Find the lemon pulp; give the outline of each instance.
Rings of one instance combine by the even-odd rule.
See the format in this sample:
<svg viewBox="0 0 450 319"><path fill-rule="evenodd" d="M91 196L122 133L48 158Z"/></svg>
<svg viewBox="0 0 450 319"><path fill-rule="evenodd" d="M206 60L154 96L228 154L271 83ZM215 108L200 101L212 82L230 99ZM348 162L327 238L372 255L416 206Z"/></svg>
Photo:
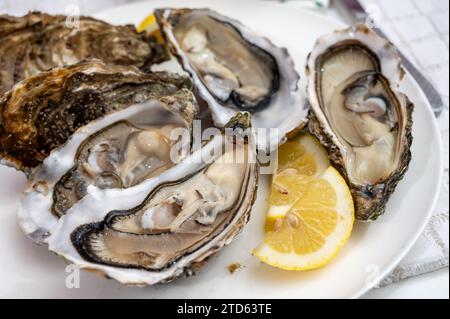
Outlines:
<svg viewBox="0 0 450 319"><path fill-rule="evenodd" d="M354 207L350 191L341 175L330 165L326 152L315 138L308 134L303 134L280 147L279 154L278 170L273 179L269 201L269 209L266 220L264 241L254 250L254 255L267 264L284 269L293 270L306 270L321 267L334 258L350 236L354 220Z"/></svg>

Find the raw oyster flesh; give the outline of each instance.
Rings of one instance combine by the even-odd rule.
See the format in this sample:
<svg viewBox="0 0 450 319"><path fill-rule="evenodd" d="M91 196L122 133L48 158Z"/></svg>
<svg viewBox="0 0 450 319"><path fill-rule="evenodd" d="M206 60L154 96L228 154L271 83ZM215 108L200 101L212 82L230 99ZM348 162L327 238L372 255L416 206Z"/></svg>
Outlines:
<svg viewBox="0 0 450 319"><path fill-rule="evenodd" d="M259 148L266 151L275 150L285 139L305 126L307 122L308 109L299 88L299 76L295 69L293 60L285 48L278 47L267 39L255 33L239 22L208 9L160 9L155 11L155 15L171 52L178 59L182 66L191 76L200 97L207 103L216 126L223 127L237 111L244 110L252 113L252 125L254 129L278 129L278 134L267 140L265 135L257 136ZM283 117L279 114L289 114Z"/></svg>
<svg viewBox="0 0 450 319"><path fill-rule="evenodd" d="M90 187L86 196L69 210L63 219L60 219L49 238L49 249L81 267L97 271L126 284L147 285L169 281L183 274L189 274L205 262L206 258L217 252L230 242L242 229L248 220L251 208L255 198L258 173L255 144L251 133L241 137L218 134L200 149L174 167L157 176L130 188L103 190L96 187Z"/></svg>
<svg viewBox="0 0 450 319"><path fill-rule="evenodd" d="M356 207L356 216L361 220L374 220L384 213L386 203L407 170L411 158L412 128L413 105L405 95L399 92L399 85L404 73L396 50L393 45L365 26L360 25L320 38L317 42L309 57L306 71L308 79L308 95L311 106L310 130L317 136L328 150L334 164L339 168L350 184Z"/></svg>
<svg viewBox="0 0 450 319"><path fill-rule="evenodd" d="M18 82L30 76L57 66L62 66L79 62L85 59L98 58L107 63L119 65L129 65L147 69L150 65L164 61L168 58L166 51L162 45L157 43L155 39L143 33L137 33L134 26L114 26L99 20L82 16L72 22L70 17L59 15L50 15L38 12L32 12L22 17L16 17L5 15L0 15L0 96Z"/></svg>
<svg viewBox="0 0 450 319"><path fill-rule="evenodd" d="M192 92L186 89L181 89L173 95L149 98L146 102L129 106L124 109L109 114L103 118L92 122L76 131L65 144L52 151L42 164L32 170L19 209L19 223L26 234L37 243L43 244L60 217L65 215L67 211L88 194L90 186L102 189L125 189L139 184L146 180L159 175L176 164L191 153L193 122L197 118L198 108ZM177 131L183 130L177 136L172 134Z"/></svg>
<svg viewBox="0 0 450 319"><path fill-rule="evenodd" d="M151 98L157 98L172 95L182 88L192 89L192 84L188 78L163 73L153 74L142 73L133 66L115 66L106 64L98 60L90 60L69 66L55 69L35 75L17 84L0 99L0 156L11 165L19 169L23 169L37 166L49 155L51 151L65 142L80 127L113 111L120 110L134 104L143 102Z"/></svg>

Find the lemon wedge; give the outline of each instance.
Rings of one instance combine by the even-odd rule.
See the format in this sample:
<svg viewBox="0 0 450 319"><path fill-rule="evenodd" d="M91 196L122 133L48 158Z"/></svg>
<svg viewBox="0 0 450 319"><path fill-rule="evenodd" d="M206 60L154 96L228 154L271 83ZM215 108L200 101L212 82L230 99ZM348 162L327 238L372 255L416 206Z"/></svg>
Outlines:
<svg viewBox="0 0 450 319"><path fill-rule="evenodd" d="M309 180L321 175L330 165L327 153L320 144L318 140L311 135L307 134L289 141L280 147L278 157L278 167L272 183L268 216L269 221L285 215L289 211L299 195L306 190ZM301 178L297 177L301 174Z"/></svg>
<svg viewBox="0 0 450 319"><path fill-rule="evenodd" d="M264 241L254 251L254 255L262 261L272 266L288 270L308 270L321 267L329 262L336 256L350 236L354 221L354 205L350 191L345 181L341 176L330 164L326 152L315 138L309 135L302 135L280 147L279 154L279 164L277 172L273 179L269 203L269 209L266 220Z"/></svg>
<svg viewBox="0 0 450 319"><path fill-rule="evenodd" d="M152 15L149 15L138 25L137 30L140 34L140 32L145 32L150 35L154 36L157 40L160 43L164 44L165 42L159 28L156 18L154 14L150 14Z"/></svg>
<svg viewBox="0 0 450 319"><path fill-rule="evenodd" d="M328 154L316 138L309 134L303 134L296 138L288 141L279 148L278 161L278 166L277 171L282 172L288 169L294 169L299 174L311 176L318 176L324 172L330 165Z"/></svg>

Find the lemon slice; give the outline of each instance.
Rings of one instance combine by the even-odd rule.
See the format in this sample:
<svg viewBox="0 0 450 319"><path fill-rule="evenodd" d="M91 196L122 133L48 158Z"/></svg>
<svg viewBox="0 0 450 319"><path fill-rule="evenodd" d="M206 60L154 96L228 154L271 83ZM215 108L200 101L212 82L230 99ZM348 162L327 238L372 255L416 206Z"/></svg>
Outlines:
<svg viewBox="0 0 450 319"><path fill-rule="evenodd" d="M272 184L269 200L270 204L266 219L266 230L272 229L273 224L279 219L285 217L299 198L303 196L308 190L310 184L315 178L311 176L300 176L295 171L287 170L282 173L274 177Z"/></svg>
<svg viewBox="0 0 450 319"><path fill-rule="evenodd" d="M156 20L156 18L154 14L150 14L152 15L149 15L138 25L137 30L140 34L140 32L145 32L150 35L154 36L157 40L160 43L164 44L165 42L161 33L160 34L159 26Z"/></svg>
<svg viewBox="0 0 450 319"><path fill-rule="evenodd" d="M303 134L294 139L291 140L282 145L279 149L278 160L278 172L282 172L287 169L294 169L300 174L312 176L318 176L324 172L330 165L328 154L316 138L309 134Z"/></svg>
<svg viewBox="0 0 450 319"><path fill-rule="evenodd" d="M330 165L327 153L316 138L307 133L287 142L279 148L278 157L278 174L275 175L272 184L270 198L270 205L268 215L268 223L274 222L275 219L282 217L289 211L299 195L307 190L309 180L322 175ZM297 174L306 175L299 179Z"/></svg>
<svg viewBox="0 0 450 319"><path fill-rule="evenodd" d="M336 256L350 236L354 221L354 206L350 191L345 181L335 169L330 166L325 152L318 142L311 135L304 135L282 146L279 151L279 171L274 177L269 201L270 205L265 227L265 240L254 250L254 255L267 264L287 270L308 270L322 267Z"/></svg>

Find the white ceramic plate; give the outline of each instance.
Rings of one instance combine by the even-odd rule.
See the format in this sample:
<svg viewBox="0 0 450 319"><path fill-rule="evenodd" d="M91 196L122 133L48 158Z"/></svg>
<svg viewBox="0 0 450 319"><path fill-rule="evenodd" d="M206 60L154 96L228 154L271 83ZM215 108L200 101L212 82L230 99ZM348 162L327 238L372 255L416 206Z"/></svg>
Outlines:
<svg viewBox="0 0 450 319"><path fill-rule="evenodd" d="M145 288L127 287L86 272L81 273L80 288L70 289L66 287L67 275L64 260L48 252L45 247L37 247L20 232L15 214L25 180L21 174L5 167L0 167L0 297L118 298L344 298L361 296L393 269L409 250L425 227L435 203L440 182L442 163L440 140L431 108L417 85L410 77L406 77L402 87L415 104L413 158L410 168L388 205L385 216L373 224L357 223L350 241L336 259L326 267L319 270L299 273L283 271L264 265L251 255L251 251L262 239L262 235L268 187L268 177L262 177L257 202L253 209L251 221L240 236L207 264L196 276L177 280L170 284ZM177 6L210 7L238 19L259 32L269 37L277 44L288 47L302 75L306 56L318 36L332 31L341 26L318 15L290 9L275 3L231 0L223 1L181 1L165 0L133 4L106 11L96 16L112 23L137 23L155 8ZM227 269L228 264L238 262L245 267L231 275Z"/></svg>

